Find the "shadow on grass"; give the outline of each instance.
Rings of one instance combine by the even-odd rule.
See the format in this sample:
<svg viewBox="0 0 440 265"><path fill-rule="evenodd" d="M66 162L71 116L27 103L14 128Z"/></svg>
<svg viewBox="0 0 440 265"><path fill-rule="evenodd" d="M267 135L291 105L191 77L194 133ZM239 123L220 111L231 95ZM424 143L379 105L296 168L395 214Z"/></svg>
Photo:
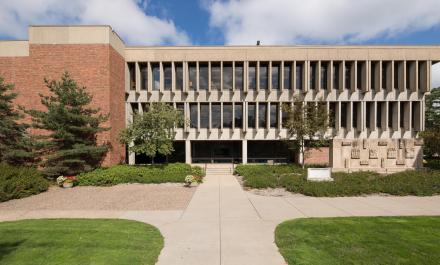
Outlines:
<svg viewBox="0 0 440 265"><path fill-rule="evenodd" d="M24 240L18 240L18 241L2 243L0 243L0 262L1 264L1 260L18 249L22 243L23 244L26 241Z"/></svg>

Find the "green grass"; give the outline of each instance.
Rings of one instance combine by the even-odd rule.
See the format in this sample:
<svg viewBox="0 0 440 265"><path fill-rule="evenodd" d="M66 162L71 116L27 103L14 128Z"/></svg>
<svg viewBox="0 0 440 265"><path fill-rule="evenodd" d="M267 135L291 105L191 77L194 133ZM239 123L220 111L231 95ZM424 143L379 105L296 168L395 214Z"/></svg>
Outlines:
<svg viewBox="0 0 440 265"><path fill-rule="evenodd" d="M201 167L191 167L190 165L182 163L175 163L173 164L136 166L132 165L119 165L106 168L101 168L87 173L83 173L78 176L78 181L79 185L100 186L109 186L124 183L161 183L172 182L181 183L185 182L185 177L190 174L199 176L203 175Z"/></svg>
<svg viewBox="0 0 440 265"><path fill-rule="evenodd" d="M281 253L289 265L296 264L309 265L332 264L398 264L419 265L439 264L440 258L440 217L362 217L358 218L315 218L291 220L278 225L275 232L275 241Z"/></svg>
<svg viewBox="0 0 440 265"><path fill-rule="evenodd" d="M418 171L407 171L386 175L382 175L372 172L334 173L332 175L334 182L310 182L306 181L306 171L295 165L240 165L236 167L235 173L241 175L243 179L245 187L260 189L282 187L289 191L306 195L320 197L327 196L331 197L340 196L354 196L379 193L384 193L394 195L404 195L427 196L440 194L440 170Z"/></svg>
<svg viewBox="0 0 440 265"><path fill-rule="evenodd" d="M142 264L155 264L163 246L164 242L159 230L150 225L134 221L102 219L44 219L40 220L29 220L0 223L0 264L7 265L30 265L43 264L47 265L58 264L68 265L73 264L83 265L92 264L98 265L125 264L129 265Z"/></svg>

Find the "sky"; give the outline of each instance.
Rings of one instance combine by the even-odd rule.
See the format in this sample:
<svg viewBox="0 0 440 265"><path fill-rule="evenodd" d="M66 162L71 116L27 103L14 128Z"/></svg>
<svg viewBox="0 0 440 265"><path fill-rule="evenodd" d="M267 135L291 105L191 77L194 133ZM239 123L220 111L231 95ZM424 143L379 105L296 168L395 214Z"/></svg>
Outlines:
<svg viewBox="0 0 440 265"><path fill-rule="evenodd" d="M46 24L109 24L121 36L127 45L254 45L258 39L264 45L327 44L339 44L408 45L412 44L423 45L440 45L440 0L262 0L79 0L0 0L0 40L27 39L27 30L29 25ZM433 87L440 86L440 63L433 66Z"/></svg>

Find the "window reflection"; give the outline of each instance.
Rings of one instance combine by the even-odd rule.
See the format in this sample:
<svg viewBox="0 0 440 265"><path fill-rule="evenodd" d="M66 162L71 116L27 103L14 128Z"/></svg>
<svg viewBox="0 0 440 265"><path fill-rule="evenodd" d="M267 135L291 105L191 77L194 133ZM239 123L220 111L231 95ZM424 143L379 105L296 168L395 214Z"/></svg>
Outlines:
<svg viewBox="0 0 440 265"><path fill-rule="evenodd" d="M248 103L248 128L255 128L256 122L255 118L256 114L256 107L255 103Z"/></svg>
<svg viewBox="0 0 440 265"><path fill-rule="evenodd" d="M205 62L203 63L199 63L199 90L208 90L209 69L208 65L209 64Z"/></svg>
<svg viewBox="0 0 440 265"><path fill-rule="evenodd" d="M190 127L193 128L197 128L198 126L198 112L197 103L191 103L190 106Z"/></svg>
<svg viewBox="0 0 440 265"><path fill-rule="evenodd" d="M223 127L226 128L232 128L232 121L233 117L232 104L230 103L224 103L223 106Z"/></svg>
<svg viewBox="0 0 440 265"><path fill-rule="evenodd" d="M265 103L258 103L258 116L259 128L266 128L267 124L267 104Z"/></svg>
<svg viewBox="0 0 440 265"><path fill-rule="evenodd" d="M243 67L243 63L241 62L235 62L235 89L238 90L243 90L243 74L244 72Z"/></svg>
<svg viewBox="0 0 440 265"><path fill-rule="evenodd" d="M200 104L200 128L209 128L209 104L207 103L204 103Z"/></svg>
<svg viewBox="0 0 440 265"><path fill-rule="evenodd" d="M248 83L250 91L251 90L255 90L256 88L256 79L257 81L256 72L256 63L254 62L250 62L249 65L249 85Z"/></svg>
<svg viewBox="0 0 440 265"><path fill-rule="evenodd" d="M232 90L233 86L233 73L232 62L224 62L223 65L223 89L226 90Z"/></svg>
<svg viewBox="0 0 440 265"><path fill-rule="evenodd" d="M214 90L220 90L221 78L221 73L220 62L212 62L211 65L211 89Z"/></svg>
<svg viewBox="0 0 440 265"><path fill-rule="evenodd" d="M235 107L234 116L235 114L234 118L235 128L242 128L243 124L243 105L240 103L235 103Z"/></svg>
<svg viewBox="0 0 440 265"><path fill-rule="evenodd" d="M264 62L262 62L260 63L259 74L259 81L260 89L264 90L268 89L268 63Z"/></svg>
<svg viewBox="0 0 440 265"><path fill-rule="evenodd" d="M197 89L197 67L195 62L191 63L188 63L189 79L189 90L193 90L193 91Z"/></svg>
<svg viewBox="0 0 440 265"><path fill-rule="evenodd" d="M219 103L213 103L211 106L211 122L212 128L221 128L221 104Z"/></svg>

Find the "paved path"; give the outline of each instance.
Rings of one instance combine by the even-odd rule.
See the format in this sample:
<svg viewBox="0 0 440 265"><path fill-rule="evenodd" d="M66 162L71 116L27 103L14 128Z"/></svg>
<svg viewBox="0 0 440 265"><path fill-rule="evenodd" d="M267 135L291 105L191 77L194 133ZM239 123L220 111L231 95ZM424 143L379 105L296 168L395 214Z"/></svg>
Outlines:
<svg viewBox="0 0 440 265"><path fill-rule="evenodd" d="M165 246L159 258L158 265L184 265L189 264L220 265L255 265L264 264L279 265L285 264L274 243L274 230L277 224L287 219L311 217L358 216L427 215L440 215L440 196L426 197L411 197L378 196L331 198L315 198L302 196L280 197L271 197L259 196L242 190L235 177L231 175L208 176L203 184L199 186L188 206L185 210L153 211L131 210L43 210L23 211L19 209L11 210L0 210L0 220L12 220L34 218L77 217L92 218L121 218L137 220L153 224L160 229L165 238Z"/></svg>

